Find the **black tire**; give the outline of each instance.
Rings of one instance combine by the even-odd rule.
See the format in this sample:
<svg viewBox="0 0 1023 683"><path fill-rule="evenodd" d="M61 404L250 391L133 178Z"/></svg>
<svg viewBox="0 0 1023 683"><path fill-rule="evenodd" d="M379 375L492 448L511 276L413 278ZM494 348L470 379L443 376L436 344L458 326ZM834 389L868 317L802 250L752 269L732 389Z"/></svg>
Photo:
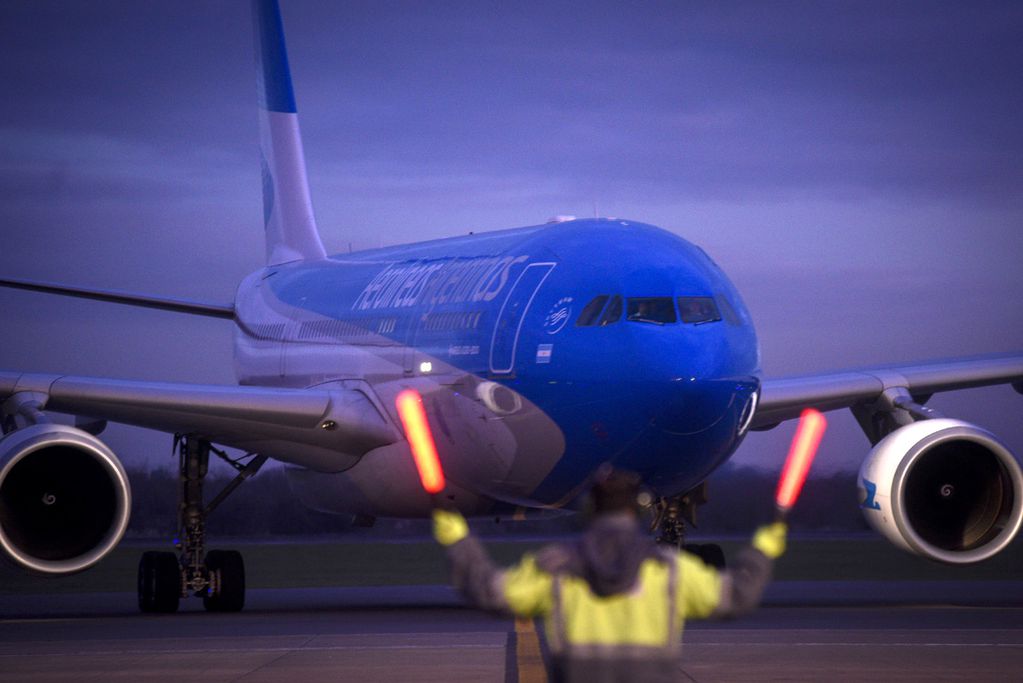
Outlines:
<svg viewBox="0 0 1023 683"><path fill-rule="evenodd" d="M720 545L714 544L689 544L685 546L685 550L701 559L706 564L719 570L726 569L726 562L724 552Z"/></svg>
<svg viewBox="0 0 1023 683"><path fill-rule="evenodd" d="M141 557L138 570L138 597L140 610L145 613L172 613L177 611L181 595L181 572L177 556L173 553L167 552L147 551Z"/></svg>
<svg viewBox="0 0 1023 683"><path fill-rule="evenodd" d="M245 598L245 577L244 564L241 554L236 551L213 550L208 552L206 558L206 566L210 576L212 593L203 598L204 605L207 611L216 612L236 612L243 609Z"/></svg>

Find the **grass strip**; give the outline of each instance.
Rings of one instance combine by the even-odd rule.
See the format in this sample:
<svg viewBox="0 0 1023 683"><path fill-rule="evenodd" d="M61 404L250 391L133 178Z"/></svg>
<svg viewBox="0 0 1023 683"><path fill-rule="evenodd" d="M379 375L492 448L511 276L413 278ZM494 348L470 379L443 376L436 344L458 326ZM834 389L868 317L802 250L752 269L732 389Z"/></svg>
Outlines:
<svg viewBox="0 0 1023 683"><path fill-rule="evenodd" d="M402 542L351 541L290 543L261 543L255 539L218 545L241 550L246 562L247 585L251 588L291 588L337 586L431 585L447 583L447 572L443 551L431 541L417 540ZM797 538L790 541L787 553L776 563L776 580L863 580L954 581L1023 580L1023 543L1016 542L998 557L973 566L952 566L935 563L903 552L879 538ZM67 577L37 577L10 566L0 566L0 594L20 594L134 591L138 559L144 550L170 550L167 546L148 546L134 543L120 546L93 569ZM541 539L519 540L502 539L485 542L496 562L507 565L517 561L525 552L537 549L549 541ZM738 541L721 542L728 558L743 545Z"/></svg>

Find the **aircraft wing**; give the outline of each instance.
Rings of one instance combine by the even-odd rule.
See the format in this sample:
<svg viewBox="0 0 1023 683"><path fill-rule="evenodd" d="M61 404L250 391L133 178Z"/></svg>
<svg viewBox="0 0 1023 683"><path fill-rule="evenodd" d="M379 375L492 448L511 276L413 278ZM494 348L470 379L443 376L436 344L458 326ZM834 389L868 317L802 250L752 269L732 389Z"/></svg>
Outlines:
<svg viewBox="0 0 1023 683"><path fill-rule="evenodd" d="M1012 384L1018 392L1023 393L1023 355L1006 355L977 358L957 359L920 364L887 366L826 374L799 376L763 380L757 409L751 425L753 429L768 429L783 421L799 417L804 408L813 407L823 411L845 408L868 407L879 403L887 396L894 401L907 398L918 404L924 404L933 393L998 384Z"/></svg>
<svg viewBox="0 0 1023 683"><path fill-rule="evenodd" d="M7 415L45 410L132 425L195 437L327 471L338 471L353 465L361 455L374 448L397 441L401 438L366 393L355 389L332 388L296 389L152 382L38 374L0 373L0 401Z"/></svg>

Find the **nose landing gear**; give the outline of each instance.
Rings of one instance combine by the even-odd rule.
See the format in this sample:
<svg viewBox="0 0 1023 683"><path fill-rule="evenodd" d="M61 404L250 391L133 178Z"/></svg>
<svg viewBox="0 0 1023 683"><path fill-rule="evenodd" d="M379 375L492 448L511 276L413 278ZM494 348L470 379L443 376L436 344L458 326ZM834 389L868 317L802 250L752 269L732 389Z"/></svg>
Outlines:
<svg viewBox="0 0 1023 683"><path fill-rule="evenodd" d="M654 505L655 516L650 529L657 532L657 543L684 550L702 559L705 563L718 569L724 569L726 565L725 557L721 546L716 544L698 544L685 542L687 523L695 528L697 508L707 502L706 482L679 496L659 498Z"/></svg>

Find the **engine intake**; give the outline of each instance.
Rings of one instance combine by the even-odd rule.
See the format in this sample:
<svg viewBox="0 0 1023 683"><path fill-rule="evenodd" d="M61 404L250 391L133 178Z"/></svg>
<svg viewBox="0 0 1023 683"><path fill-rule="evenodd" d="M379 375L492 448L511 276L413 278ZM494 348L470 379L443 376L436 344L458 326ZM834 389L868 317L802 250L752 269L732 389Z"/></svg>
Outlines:
<svg viewBox="0 0 1023 683"><path fill-rule="evenodd" d="M1004 549L1015 537L1023 522L1023 473L1009 449L989 432L965 422L949 419L922 420L900 428L886 437L874 447L861 468L859 485L861 508L869 523L897 546L932 559L952 564L967 564L987 559Z"/></svg>
<svg viewBox="0 0 1023 683"><path fill-rule="evenodd" d="M13 432L0 440L0 546L10 559L29 570L46 574L68 574L86 569L100 560L116 546L127 528L130 512L130 486L122 466L111 450L97 438L77 428L55 424L36 424Z"/></svg>

